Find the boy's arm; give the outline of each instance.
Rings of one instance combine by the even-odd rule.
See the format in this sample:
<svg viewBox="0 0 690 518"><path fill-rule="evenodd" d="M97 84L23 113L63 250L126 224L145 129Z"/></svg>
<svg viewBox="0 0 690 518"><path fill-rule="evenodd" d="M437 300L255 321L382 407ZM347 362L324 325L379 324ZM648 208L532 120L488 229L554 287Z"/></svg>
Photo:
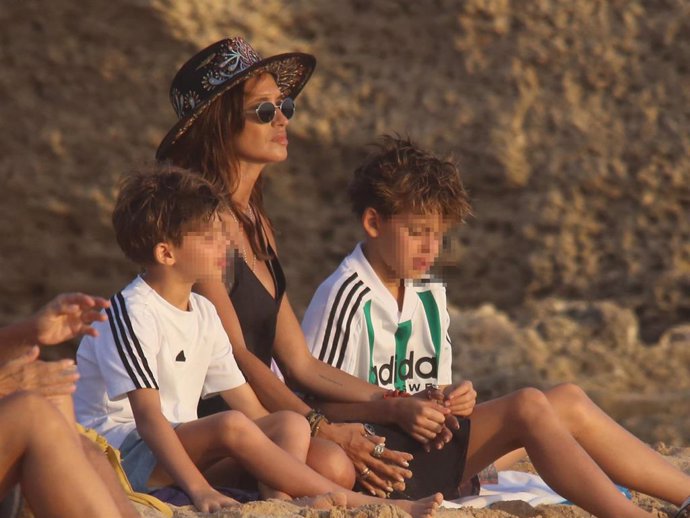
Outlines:
<svg viewBox="0 0 690 518"><path fill-rule="evenodd" d="M156 389L145 388L131 391L127 394L133 411L138 433L152 451L157 460L158 464L189 497L200 511L205 512L217 509L233 501L214 490L190 458L170 423L166 420L161 411L159 394Z"/></svg>
<svg viewBox="0 0 690 518"><path fill-rule="evenodd" d="M247 382L237 387L229 390L223 391L219 394L231 409L240 411L251 419L256 420L264 416L268 415L268 412L259 400L252 388Z"/></svg>
<svg viewBox="0 0 690 518"><path fill-rule="evenodd" d="M318 405L330 419L341 421L347 421L351 420L388 425L398 425L417 441L423 444L435 442L439 434L443 432L446 421L446 416L452 411L434 401L424 399L420 397L397 397L389 399L382 399L375 401L350 403L322 402Z"/></svg>

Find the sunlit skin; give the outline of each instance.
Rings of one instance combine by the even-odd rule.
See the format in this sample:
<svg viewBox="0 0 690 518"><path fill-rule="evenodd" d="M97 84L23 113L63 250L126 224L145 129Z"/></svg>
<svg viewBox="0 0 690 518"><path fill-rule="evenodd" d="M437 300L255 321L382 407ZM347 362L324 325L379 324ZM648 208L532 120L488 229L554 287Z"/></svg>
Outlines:
<svg viewBox="0 0 690 518"><path fill-rule="evenodd" d="M208 223L201 222L195 225L196 229L186 232L179 247L170 242L162 242L157 244L154 250L156 263L149 266L143 276L148 284L152 287L164 298L180 309L187 310L188 306L189 293L192 285L200 280L215 281L220 281L226 264L227 240L224 234L224 222L216 213Z"/></svg>
<svg viewBox="0 0 690 518"><path fill-rule="evenodd" d="M287 127L290 121L277 109L274 119L269 123L259 123L253 111L263 100L279 105L283 98L282 94L272 75L266 73L248 80L244 83L244 105L246 121L243 130L233 136L233 144L240 162L238 167L242 180L237 190L232 196L233 200L243 208L247 208L252 188L266 164L281 162L287 159L288 153L288 146Z"/></svg>
<svg viewBox="0 0 690 518"><path fill-rule="evenodd" d="M410 212L384 217L372 208L367 208L362 216L362 222L368 239L364 248L364 254L379 277L401 306L405 288L402 284L405 279L418 280L427 273L437 258L441 250L443 235L449 226L440 213L416 214Z"/></svg>

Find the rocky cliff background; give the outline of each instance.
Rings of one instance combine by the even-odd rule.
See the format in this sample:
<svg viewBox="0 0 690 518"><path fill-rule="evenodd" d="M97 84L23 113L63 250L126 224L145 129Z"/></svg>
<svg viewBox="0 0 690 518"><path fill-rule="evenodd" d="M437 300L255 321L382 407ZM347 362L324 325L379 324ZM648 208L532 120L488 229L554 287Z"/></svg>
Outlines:
<svg viewBox="0 0 690 518"><path fill-rule="evenodd" d="M474 379L484 398L529 384L546 387L562 381L576 381L619 420L646 440L690 444L690 231L690 5L681 0L628 1L502 0L433 1L219 0L93 0L3 1L0 8L0 320L6 322L32 311L60 291L82 290L109 296L137 272L115 245L109 221L118 178L128 171L151 162L158 143L175 119L167 98L169 83L178 66L196 50L226 35L244 35L263 56L296 49L317 55L317 72L299 99L298 116L290 123L290 160L268 170L267 196L289 282L291 300L300 315L316 286L352 247L360 235L342 194L351 170L366 153L365 144L381 133L397 131L440 153L453 153L463 166L464 179L472 195L475 217L453 235L453 245L443 262L452 308L457 375Z"/></svg>

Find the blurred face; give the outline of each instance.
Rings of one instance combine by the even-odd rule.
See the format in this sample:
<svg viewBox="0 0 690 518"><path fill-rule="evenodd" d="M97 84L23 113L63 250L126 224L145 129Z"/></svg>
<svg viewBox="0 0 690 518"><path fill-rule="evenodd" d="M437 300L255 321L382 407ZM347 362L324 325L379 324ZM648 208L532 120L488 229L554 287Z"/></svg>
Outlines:
<svg viewBox="0 0 690 518"><path fill-rule="evenodd" d="M400 279L419 279L427 273L437 258L441 250L443 235L448 226L440 214L429 214L423 215L408 213L398 214L386 219L382 217L372 209L366 209L370 214L364 213L365 227L369 238L366 245L368 259L379 276L386 283L399 283Z"/></svg>
<svg viewBox="0 0 690 518"><path fill-rule="evenodd" d="M189 282L195 282L203 280L220 280L225 269L227 244L224 235L223 223L220 217L216 215L211 221L185 233L180 247L175 247L175 265L178 270Z"/></svg>
<svg viewBox="0 0 690 518"><path fill-rule="evenodd" d="M264 101L272 102L276 106L282 102L282 95L272 75L266 73L249 79L244 84L244 106L246 122L242 131L233 138L234 147L240 161L253 164L265 164L282 161L287 158L287 148L288 144L287 131L288 121L279 109L276 109L275 116L271 122L261 123L254 112L258 105Z"/></svg>

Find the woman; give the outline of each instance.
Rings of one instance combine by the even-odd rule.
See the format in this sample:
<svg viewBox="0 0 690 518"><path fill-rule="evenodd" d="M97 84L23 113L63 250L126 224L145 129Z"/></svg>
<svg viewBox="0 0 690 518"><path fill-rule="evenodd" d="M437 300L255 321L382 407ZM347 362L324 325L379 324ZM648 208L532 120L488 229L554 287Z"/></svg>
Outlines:
<svg viewBox="0 0 690 518"><path fill-rule="evenodd" d="M285 292L285 281L275 250L275 239L261 200L261 175L266 165L287 159L287 124L294 111L294 101L314 69L313 57L301 54L286 54L263 60L241 39L224 40L200 52L182 67L173 81L171 98L180 120L160 145L156 157L199 172L226 192L237 213L235 224L228 224L228 238L238 243L239 255L225 285L220 283L198 286L199 291L214 302L228 333L239 365L264 405L271 411L288 409L302 413L310 420L314 434L340 444L354 463L360 483L374 494L383 495L401 486L411 474L406 468L411 456L375 446L383 440L369 435L362 425L330 424L291 392L269 369L270 358L274 356L286 378L304 391L325 400L363 404L382 398L385 391L312 358ZM531 388L481 405L473 413L476 394L469 384L455 403L463 415L473 415L465 480L498 457L525 445L539 471L558 491L599 516L650 516L623 497L608 480L607 475L626 485L679 504L690 492L690 477L674 469L603 414L580 390L567 384L545 394ZM451 438L454 421L448 418L449 410L432 399L402 398L399 402L406 406L398 425L427 445L441 447ZM330 474L324 458L338 455L326 441L313 440L307 463L343 485L351 484L344 464Z"/></svg>

